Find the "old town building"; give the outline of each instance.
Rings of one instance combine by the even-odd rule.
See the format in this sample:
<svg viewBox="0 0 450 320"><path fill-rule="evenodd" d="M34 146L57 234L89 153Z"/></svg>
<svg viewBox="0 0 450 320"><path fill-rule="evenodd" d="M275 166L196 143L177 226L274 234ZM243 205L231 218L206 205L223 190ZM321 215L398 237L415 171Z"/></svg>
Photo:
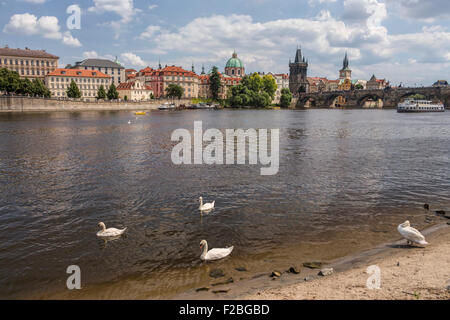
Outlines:
<svg viewBox="0 0 450 320"><path fill-rule="evenodd" d="M239 77L232 77L225 74L225 75L219 72L221 83L221 87L219 91L219 98L224 99L226 98L230 87L234 86L240 83L242 79ZM203 98L212 98L212 93L210 89L210 81L209 81L211 73L207 74L202 73L199 77L199 88L198 97Z"/></svg>
<svg viewBox="0 0 450 320"><path fill-rule="evenodd" d="M137 80L133 81L119 84L117 90L119 94L119 98L123 100L134 101L147 101L153 99L153 92L150 86L145 85L143 81Z"/></svg>
<svg viewBox="0 0 450 320"><path fill-rule="evenodd" d="M112 81L116 87L121 83L126 81L125 72L125 67L121 66L118 60L114 61L114 62L109 60L103 59L86 59L80 62L76 62L75 66L70 66L69 68L73 69L96 70L101 72L107 75L111 76Z"/></svg>
<svg viewBox="0 0 450 320"><path fill-rule="evenodd" d="M389 84L385 79L377 79L373 74L371 78L368 82L367 81L366 88L370 90L373 89L382 89L386 88Z"/></svg>
<svg viewBox="0 0 450 320"><path fill-rule="evenodd" d="M225 73L227 76L234 77L243 77L245 74L245 69L244 65L240 59L238 57L236 52L234 52L231 57L227 62L225 68Z"/></svg>
<svg viewBox="0 0 450 320"><path fill-rule="evenodd" d="M293 63L290 60L289 65L290 72L289 75L289 87L291 92L293 96L297 96L301 93L309 92L309 83L307 79L308 62L302 54L301 50L299 47L296 52L295 59Z"/></svg>
<svg viewBox="0 0 450 320"><path fill-rule="evenodd" d="M72 81L73 80L77 85L81 92L81 98L90 101L95 100L99 88L102 84L107 92L112 80L111 76L105 74L99 71L95 70L67 69L57 69L45 76L45 84L50 91L53 97L60 98L67 98L67 90Z"/></svg>
<svg viewBox="0 0 450 320"><path fill-rule="evenodd" d="M44 50L32 50L28 48L22 49L12 49L7 46L0 49L0 68L5 68L12 71L16 71L22 78L27 78L31 80L35 79L39 79L43 81L46 75L58 68L58 63L59 57L48 53Z"/></svg>

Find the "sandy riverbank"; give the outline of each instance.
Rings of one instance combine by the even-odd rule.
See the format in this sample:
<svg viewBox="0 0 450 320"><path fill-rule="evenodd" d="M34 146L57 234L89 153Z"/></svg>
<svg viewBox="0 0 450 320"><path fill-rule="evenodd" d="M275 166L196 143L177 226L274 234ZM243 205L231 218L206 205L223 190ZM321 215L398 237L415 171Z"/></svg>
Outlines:
<svg viewBox="0 0 450 320"><path fill-rule="evenodd" d="M425 236L430 244L426 248L412 247L407 247L404 240L397 242L385 250L381 250L374 255L352 261L342 262L351 265L346 270L324 277L319 277L311 281L304 281L299 278L300 282L277 288L272 288L256 291L240 298L247 299L347 299L442 299L446 300L450 299L450 292L446 288L450 279L450 226L447 225ZM369 275L366 270L369 265L377 265L381 271L381 289L371 290L365 286Z"/></svg>

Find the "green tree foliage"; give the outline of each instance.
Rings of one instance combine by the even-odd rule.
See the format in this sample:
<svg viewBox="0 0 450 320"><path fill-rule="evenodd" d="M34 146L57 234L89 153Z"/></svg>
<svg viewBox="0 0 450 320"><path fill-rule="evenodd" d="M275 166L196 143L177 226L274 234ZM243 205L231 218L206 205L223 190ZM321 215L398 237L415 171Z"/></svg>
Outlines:
<svg viewBox="0 0 450 320"><path fill-rule="evenodd" d="M271 104L277 88L274 78L269 75L261 78L259 74L255 73L251 75L244 76L240 84L232 87L228 94L228 104L235 107L243 106L262 107L267 107Z"/></svg>
<svg viewBox="0 0 450 320"><path fill-rule="evenodd" d="M76 83L72 80L68 88L66 93L69 98L73 98L77 99L81 98L82 95L81 92L78 87Z"/></svg>
<svg viewBox="0 0 450 320"><path fill-rule="evenodd" d="M424 95L420 94L415 94L413 95L412 95L408 97L409 99L418 100L424 100L427 98Z"/></svg>
<svg viewBox="0 0 450 320"><path fill-rule="evenodd" d="M221 86L221 82L220 75L216 66L215 65L212 69L209 79L210 83L210 90L212 94L212 98L215 100L218 100Z"/></svg>
<svg viewBox="0 0 450 320"><path fill-rule="evenodd" d="M36 79L31 82L28 78L22 79L17 72L9 70L5 68L0 68L0 91L4 91L7 93L13 93L23 95L50 97L51 95L50 91L45 86L42 81Z"/></svg>
<svg viewBox="0 0 450 320"><path fill-rule="evenodd" d="M184 89L178 85L174 84L169 84L167 88L165 89L166 93L166 96L170 98L176 98L180 99L183 95L184 93Z"/></svg>
<svg viewBox="0 0 450 320"><path fill-rule="evenodd" d="M111 83L111 84L108 90L107 94L107 98L110 100L117 100L119 98L119 94L118 94L116 86L115 87L114 83Z"/></svg>
<svg viewBox="0 0 450 320"><path fill-rule="evenodd" d="M97 93L96 99L100 100L101 99L106 99L106 91L103 85L101 85L98 90Z"/></svg>
<svg viewBox="0 0 450 320"><path fill-rule="evenodd" d="M356 90L360 90L364 89L363 85L359 83L360 84L356 84L355 87Z"/></svg>
<svg viewBox="0 0 450 320"><path fill-rule="evenodd" d="M34 79L32 82L32 89L33 95L38 96L42 96L48 98L52 95L51 94L49 90L40 79Z"/></svg>
<svg viewBox="0 0 450 320"><path fill-rule="evenodd" d="M281 88L280 105L280 106L285 108L289 107L292 101L292 94L288 88L283 88L282 90Z"/></svg>
<svg viewBox="0 0 450 320"><path fill-rule="evenodd" d="M277 85L274 77L270 75L264 75L262 79L262 87L264 91L268 93L272 100L275 98L275 93L277 89Z"/></svg>

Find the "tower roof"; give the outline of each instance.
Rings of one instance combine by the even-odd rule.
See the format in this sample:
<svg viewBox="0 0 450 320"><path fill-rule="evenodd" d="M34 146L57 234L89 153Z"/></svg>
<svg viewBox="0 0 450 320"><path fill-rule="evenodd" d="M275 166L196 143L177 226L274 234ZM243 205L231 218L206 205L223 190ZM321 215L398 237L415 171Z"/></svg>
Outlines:
<svg viewBox="0 0 450 320"><path fill-rule="evenodd" d="M297 48L295 59L295 63L298 63L302 62L302 56L301 49L299 48Z"/></svg>
<svg viewBox="0 0 450 320"><path fill-rule="evenodd" d="M237 57L237 53L235 51L232 56L227 62L225 67L228 68L244 68L244 65L241 60Z"/></svg>
<svg viewBox="0 0 450 320"><path fill-rule="evenodd" d="M348 69L349 65L348 56L347 57L347 53L346 51L345 56L343 62L343 69Z"/></svg>

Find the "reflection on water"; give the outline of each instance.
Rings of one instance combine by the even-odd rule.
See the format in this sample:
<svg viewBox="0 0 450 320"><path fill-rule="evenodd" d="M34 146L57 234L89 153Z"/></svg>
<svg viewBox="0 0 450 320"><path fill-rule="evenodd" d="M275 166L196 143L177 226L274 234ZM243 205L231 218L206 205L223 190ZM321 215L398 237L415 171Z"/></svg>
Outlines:
<svg viewBox="0 0 450 320"><path fill-rule="evenodd" d="M129 112L103 112L0 115L0 298L30 297L35 298L165 298L191 288L205 286L210 282L209 271L218 267L236 279L306 260L329 260L397 237L395 226L407 218L419 228L425 225L424 201L442 209L449 205L450 175L449 171L450 113L405 115L383 110L312 110L306 111L207 110L178 112L152 112L149 116L137 118ZM280 170L276 176L259 176L260 165L206 165L174 166L170 156L174 143L170 141L172 131L181 127L192 131L195 120L203 120L203 129L254 128L280 128ZM198 243L206 238L211 248L234 245L235 249L229 258L213 263L201 263ZM95 237L99 220L111 226L128 227L126 235L117 240L106 242ZM67 265L80 265L83 291L69 292L65 287ZM209 201L216 200L216 209L208 214L199 214L199 195ZM244 275L234 269L243 266L250 271Z"/></svg>

